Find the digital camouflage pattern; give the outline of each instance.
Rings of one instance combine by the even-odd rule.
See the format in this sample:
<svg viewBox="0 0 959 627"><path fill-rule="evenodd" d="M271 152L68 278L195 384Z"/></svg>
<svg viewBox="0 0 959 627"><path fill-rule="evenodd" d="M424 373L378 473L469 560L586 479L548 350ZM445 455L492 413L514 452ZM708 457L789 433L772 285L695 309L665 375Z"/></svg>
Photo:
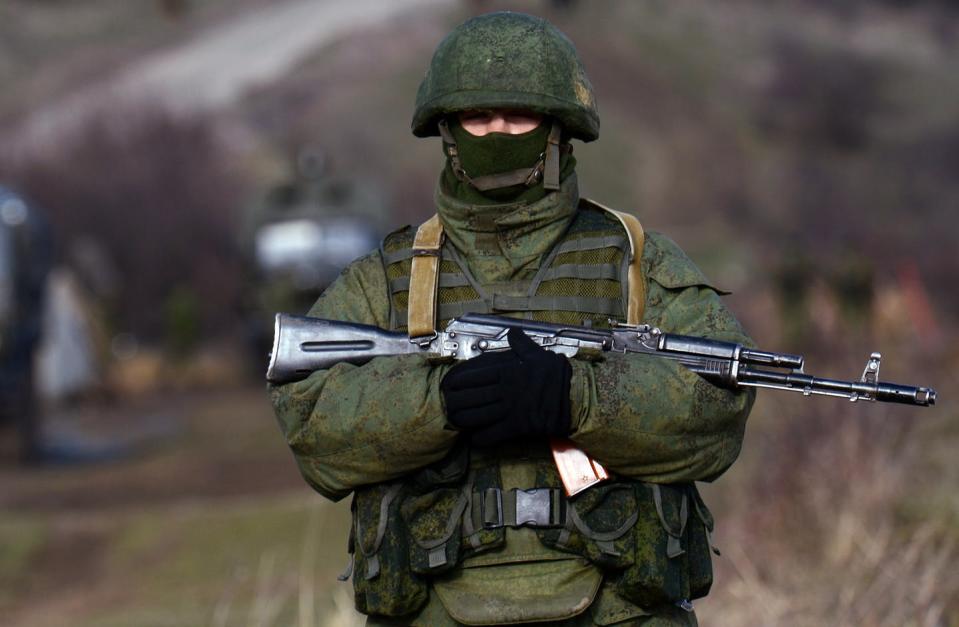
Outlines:
<svg viewBox="0 0 959 627"><path fill-rule="evenodd" d="M705 595L712 581L709 535L713 523L692 482L717 478L737 458L753 393L718 389L672 360L643 355L587 354L571 359L571 439L610 470L614 478L568 501L564 528L483 528L481 507L486 489L560 488L547 443L514 442L491 449L472 448L446 420L439 384L453 363L420 355L379 357L364 365L340 364L298 382L270 388L276 413L307 483L332 500L354 493L351 550L356 559L353 579L357 608L370 615L368 625L453 625L540 622L564 626L607 625L659 627L697 624L694 615L676 607L675 601ZM617 219L579 197L573 159L567 152L559 191L510 194L506 202L468 189L445 169L434 198L446 235L439 271L438 323L468 311L493 312L551 322L607 326L609 317L624 320L628 239ZM417 96L412 128L417 136L437 135L439 118L467 109L506 108L538 112L561 122L565 136L590 141L598 137L599 123L593 93L575 49L565 36L542 19L514 13L494 13L466 21L439 44ZM750 343L705 277L672 241L649 232L641 260L647 295L645 321L670 332ZM408 227L388 235L380 249L349 265L309 311L313 316L405 329L414 228Z"/></svg>
<svg viewBox="0 0 959 627"><path fill-rule="evenodd" d="M434 364L425 355L379 357L360 367L344 363L295 383L271 388L280 422L309 482L322 494L336 500L346 497L355 486L395 479L441 459L457 440L457 433L446 425L438 383L451 364ZM640 355L606 354L600 363L573 360L573 440L618 474L656 483L686 482L716 478L739 454L750 395L731 392L712 385L672 360ZM698 335L731 342L751 342L702 273L669 238L648 232L642 263L647 283L646 322L672 333ZM379 251L375 251L349 265L308 312L312 316L390 327L389 292ZM562 235L547 222L543 229L517 235L539 218L528 206L515 209L530 219L495 234L500 250L509 251L519 241L520 255L510 258L507 253L468 256L470 268L487 285L531 278L537 268L521 254L539 243L545 251ZM474 234L456 234L470 225L443 220L451 240L469 242ZM549 242L537 242L538 234Z"/></svg>
<svg viewBox="0 0 959 627"><path fill-rule="evenodd" d="M597 139L599 134L599 119L592 88L575 48L565 35L543 19L518 13L497 12L470 19L453 30L437 47L429 69L418 90L412 125L413 134L420 137L438 135L437 122L447 114L470 109L503 108L530 110L558 118L569 136L586 141Z"/></svg>
<svg viewBox="0 0 959 627"><path fill-rule="evenodd" d="M623 250L629 246L625 238L584 250L577 242L600 235L619 223L602 210L576 212L578 194L575 175L570 175L557 192L514 211L508 210L511 205L471 205L438 191L437 201L444 224L449 225L448 238L440 268L438 300L438 326L443 327L450 319L469 312L508 315L528 315L530 319L576 324L592 323L597 326L608 326L609 317L623 315L623 287L618 280L625 260ZM405 330L411 269L411 250L415 229L408 227L389 234L382 247L391 295L391 329ZM550 246L561 238L573 249L550 256ZM564 305L553 298L573 295L582 300ZM471 255L460 255L457 250L471 250ZM502 277L517 277L507 281Z"/></svg>
<svg viewBox="0 0 959 627"><path fill-rule="evenodd" d="M640 481L607 485L577 502L585 528L621 527L632 498L650 505L653 484L683 484L718 477L737 457L753 395L718 389L673 361L649 356L608 354L572 360L572 440L621 478ZM452 364L412 355L378 358L362 366L343 364L271 390L276 412L305 479L325 496L337 500L356 490L356 506L373 510L382 505L375 486L444 465L459 439L445 420L439 383ZM672 589L675 594L706 592L709 581L705 515L697 514L698 496L664 485L661 496L662 517L650 506L637 508L650 520L613 541L617 558L577 530L562 546L553 530L507 529L504 547L498 537L485 539L496 551L453 554L462 547L443 546L446 564L463 561L454 578L425 576L433 585L420 615L421 624L456 624L439 606L437 593L448 603L461 591L482 588L484 598L528 599L543 591L543 578L485 577L489 573L517 572L532 560L568 569L579 563L571 554L587 555L594 564L626 569L606 579L588 613L596 624L694 624L692 615L658 607L654 591ZM438 190L437 205L449 238L483 288L495 291L511 285L528 285L544 254L565 236L577 212L575 176L560 191L530 205L465 207ZM704 276L674 243L659 234L649 233L642 260L647 284L646 321L669 331L737 342L750 342ZM388 279L379 250L351 264L311 309L310 315L391 327ZM406 558L388 566L381 559L379 576L387 583L399 573L387 569L427 572L428 555L416 549L416 541L443 539L457 506L456 490L437 490L419 497L440 507L432 516L403 500L401 515L418 530ZM508 449L497 458L499 486L503 488L559 485L544 445L541 455L512 456ZM424 601L422 588L405 581L406 593L392 597L414 608ZM370 610L368 584L360 567L355 577L359 608ZM686 556L664 557L675 545L664 526L682 537ZM588 572L568 586L568 592L596 588ZM470 469L490 462L475 450ZM643 606L656 612L654 623ZM485 220L495 228L479 228Z"/></svg>
<svg viewBox="0 0 959 627"><path fill-rule="evenodd" d="M388 525L388 520L396 520L399 515L403 483L377 484L359 492L352 505L352 526L350 540L355 607L363 613L379 613L391 615L403 615L424 604L428 598L428 583L412 571L410 561L410 536L395 525Z"/></svg>

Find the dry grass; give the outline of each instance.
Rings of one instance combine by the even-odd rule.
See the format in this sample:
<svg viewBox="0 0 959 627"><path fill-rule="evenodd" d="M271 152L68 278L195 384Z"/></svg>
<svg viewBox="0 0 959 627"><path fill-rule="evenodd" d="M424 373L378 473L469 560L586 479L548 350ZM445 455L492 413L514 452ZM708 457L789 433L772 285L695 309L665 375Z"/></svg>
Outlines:
<svg viewBox="0 0 959 627"><path fill-rule="evenodd" d="M245 625L249 627L277 627L281 625L294 625L298 627L363 627L366 618L354 610L351 585L317 579L319 543L323 541L320 535L328 521L330 507L325 503L312 508L305 526L298 564L278 556L275 551L265 551L260 555L251 602L238 596L234 588L228 586L214 609L211 621L212 627L227 627L231 625ZM317 603L320 590L326 598L324 604ZM239 618L243 606L248 606L245 618Z"/></svg>
<svg viewBox="0 0 959 627"><path fill-rule="evenodd" d="M704 613L714 624L783 626L832 625L867 627L937 627L955 624L959 617L958 529L933 513L917 525L899 515L904 500L923 480L919 442L901 423L901 417L879 407L868 407L874 415L826 416L790 416L789 423L772 436L761 464L765 467L745 489L732 510L720 522L719 539L725 555L719 559L719 587ZM794 420L807 421L798 429Z"/></svg>

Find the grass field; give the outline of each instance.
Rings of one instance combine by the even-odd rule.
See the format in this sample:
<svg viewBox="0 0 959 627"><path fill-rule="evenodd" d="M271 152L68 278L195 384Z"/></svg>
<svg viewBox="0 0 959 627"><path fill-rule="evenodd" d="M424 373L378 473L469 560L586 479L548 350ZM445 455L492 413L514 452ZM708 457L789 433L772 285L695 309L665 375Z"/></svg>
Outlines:
<svg viewBox="0 0 959 627"><path fill-rule="evenodd" d="M5 544L0 556L0 608L6 625L288 625L290 614L309 602L317 616L333 615L343 604L344 586L332 584L344 564L349 503L327 503L303 485L273 418L262 388L240 388L163 400L164 416L177 424L177 432L140 449L135 458L98 466L26 471L6 464L0 470L0 527ZM156 401L97 408L100 435L131 429L155 412Z"/></svg>

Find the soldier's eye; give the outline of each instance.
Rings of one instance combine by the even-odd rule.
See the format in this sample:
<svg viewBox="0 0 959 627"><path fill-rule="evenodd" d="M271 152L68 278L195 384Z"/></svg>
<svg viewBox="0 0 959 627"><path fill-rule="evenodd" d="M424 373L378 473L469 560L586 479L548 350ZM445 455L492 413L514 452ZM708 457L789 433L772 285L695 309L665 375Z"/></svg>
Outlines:
<svg viewBox="0 0 959 627"><path fill-rule="evenodd" d="M507 123L514 124L539 124L543 117L535 113L523 112L509 112L504 115L504 119Z"/></svg>
<svg viewBox="0 0 959 627"><path fill-rule="evenodd" d="M478 122L487 122L492 118L492 114L488 112L483 112L475 111L473 112L467 112L460 114L460 121Z"/></svg>

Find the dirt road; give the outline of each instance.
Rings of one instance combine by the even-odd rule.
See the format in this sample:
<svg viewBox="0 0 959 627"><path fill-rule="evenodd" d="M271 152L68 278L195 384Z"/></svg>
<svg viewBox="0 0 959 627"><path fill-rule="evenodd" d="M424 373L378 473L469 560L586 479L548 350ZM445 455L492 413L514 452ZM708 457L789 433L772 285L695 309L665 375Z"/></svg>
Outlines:
<svg viewBox="0 0 959 627"><path fill-rule="evenodd" d="M390 20L412 11L444 8L454 4L453 0L286 0L246 12L197 34L192 39L134 61L115 74L34 111L4 140L6 150L24 151L48 145L80 125L92 114L108 104L148 102L165 106L179 112L204 111L226 107L236 102L250 88L268 83L280 77L311 52L352 30Z"/></svg>

